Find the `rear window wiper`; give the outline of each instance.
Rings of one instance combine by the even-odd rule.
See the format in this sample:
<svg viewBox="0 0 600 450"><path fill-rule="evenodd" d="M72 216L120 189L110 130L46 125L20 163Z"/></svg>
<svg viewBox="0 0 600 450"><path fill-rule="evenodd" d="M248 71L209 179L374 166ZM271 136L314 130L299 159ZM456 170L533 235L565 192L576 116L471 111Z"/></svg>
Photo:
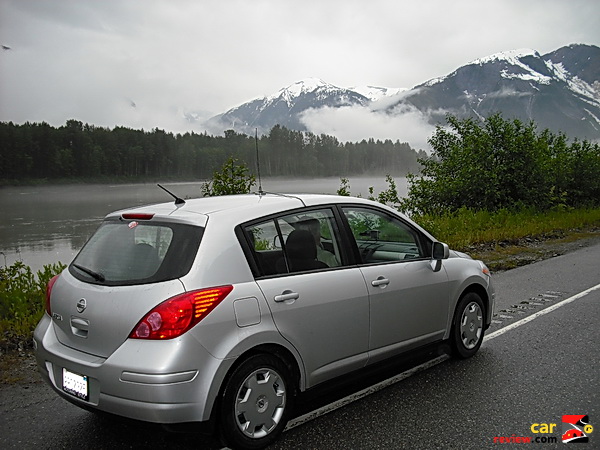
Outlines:
<svg viewBox="0 0 600 450"><path fill-rule="evenodd" d="M72 266L89 275L97 281L101 282L105 282L105 277L102 273L96 272L90 269L75 263L73 263Z"/></svg>

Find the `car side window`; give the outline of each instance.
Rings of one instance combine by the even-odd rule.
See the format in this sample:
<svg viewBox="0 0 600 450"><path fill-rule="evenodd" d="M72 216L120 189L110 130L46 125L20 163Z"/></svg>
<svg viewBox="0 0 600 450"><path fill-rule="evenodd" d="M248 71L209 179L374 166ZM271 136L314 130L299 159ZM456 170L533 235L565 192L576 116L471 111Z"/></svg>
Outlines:
<svg viewBox="0 0 600 450"><path fill-rule="evenodd" d="M343 211L349 225L359 251L362 264L373 264L402 261L425 257L426 255L417 232L400 220L382 211L357 207L344 207Z"/></svg>
<svg viewBox="0 0 600 450"><path fill-rule="evenodd" d="M251 250L261 276L277 274L276 265L277 261L281 258L283 254L280 235L279 231L274 220L271 219L265 222L248 226L244 228L245 234L249 238Z"/></svg>
<svg viewBox="0 0 600 450"><path fill-rule="evenodd" d="M342 261L339 240L339 234L333 213L329 208L311 211L304 211L275 218L245 227L244 230L251 244L251 249L261 276L265 276L323 269L340 266Z"/></svg>

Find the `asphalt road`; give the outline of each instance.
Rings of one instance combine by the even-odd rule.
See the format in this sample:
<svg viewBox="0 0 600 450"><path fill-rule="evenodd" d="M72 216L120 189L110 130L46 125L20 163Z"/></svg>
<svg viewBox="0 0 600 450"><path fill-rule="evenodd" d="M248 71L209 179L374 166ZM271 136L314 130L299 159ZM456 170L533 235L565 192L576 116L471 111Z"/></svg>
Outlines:
<svg viewBox="0 0 600 450"><path fill-rule="evenodd" d="M497 314L479 353L467 361L448 359L435 349L397 367L366 374L358 380L345 380L303 397L300 416L272 449L429 449L438 448L477 449L502 447L500 439L530 438L542 442L555 439L557 444L540 444L545 448L562 448L562 416L568 414L587 414L596 430L590 434L590 443L580 448L600 448L600 392L598 388L600 353L600 287L580 296L576 295L600 284L600 244L578 251L499 274L494 276L498 295ZM168 433L158 426L97 415L80 409L59 398L46 385L36 383L0 386L0 448L176 448L217 449L221 446L209 437L193 433ZM557 424L553 433L533 433L530 427L534 424ZM396 382L385 381L405 369L409 371ZM424 367L418 364L428 360Z"/></svg>

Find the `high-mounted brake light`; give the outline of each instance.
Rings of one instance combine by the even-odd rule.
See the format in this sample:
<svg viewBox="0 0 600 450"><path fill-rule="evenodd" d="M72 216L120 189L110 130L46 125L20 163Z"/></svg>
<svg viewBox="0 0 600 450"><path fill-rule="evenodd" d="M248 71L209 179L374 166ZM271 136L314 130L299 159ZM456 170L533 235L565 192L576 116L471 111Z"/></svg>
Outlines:
<svg viewBox="0 0 600 450"><path fill-rule="evenodd" d="M188 292L171 298L163 302L150 311L134 328L129 337L133 339L171 339L182 335L198 323L205 317L234 289L232 285L218 287Z"/></svg>
<svg viewBox="0 0 600 450"><path fill-rule="evenodd" d="M126 220L149 220L153 218L154 214L152 213L125 213L121 215L122 218Z"/></svg>
<svg viewBox="0 0 600 450"><path fill-rule="evenodd" d="M58 278L59 278L60 274L58 274L51 278L48 283L46 288L45 305L45 309L47 313L47 314L51 316L51 303L50 305L51 292L54 285Z"/></svg>

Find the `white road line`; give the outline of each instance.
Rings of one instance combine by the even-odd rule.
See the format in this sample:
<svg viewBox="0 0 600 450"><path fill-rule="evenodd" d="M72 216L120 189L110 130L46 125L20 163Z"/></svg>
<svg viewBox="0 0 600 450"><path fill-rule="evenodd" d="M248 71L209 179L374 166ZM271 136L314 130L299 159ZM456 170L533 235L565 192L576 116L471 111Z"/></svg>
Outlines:
<svg viewBox="0 0 600 450"><path fill-rule="evenodd" d="M488 335L484 336L484 342L488 341L529 322L541 316L549 313L584 296L595 290L600 289L600 284L583 291L544 309L527 317L500 329Z"/></svg>
<svg viewBox="0 0 600 450"><path fill-rule="evenodd" d="M437 365L449 359L450 355L442 355L383 381L324 406L301 416L293 419L289 422L284 431L286 431L301 425L319 417L334 411L342 407L392 385L396 383ZM509 331L527 323L541 316L549 313L586 295L600 288L600 284L590 288L514 323L500 329L488 335L484 336L484 342L491 340Z"/></svg>
<svg viewBox="0 0 600 450"><path fill-rule="evenodd" d="M448 355L442 355L390 378L324 406L292 420L287 425L286 430L291 429L335 410L378 391L434 366L450 358ZM553 311L586 295L595 290L600 289L600 284L588 289L516 322L500 329L484 337L484 342L488 341L537 318Z"/></svg>
<svg viewBox="0 0 600 450"><path fill-rule="evenodd" d="M410 369L383 381L324 406L301 416L293 419L287 425L286 430L291 429L342 407L355 401L379 391L409 377L432 367L448 359L449 355L443 355L438 357Z"/></svg>

